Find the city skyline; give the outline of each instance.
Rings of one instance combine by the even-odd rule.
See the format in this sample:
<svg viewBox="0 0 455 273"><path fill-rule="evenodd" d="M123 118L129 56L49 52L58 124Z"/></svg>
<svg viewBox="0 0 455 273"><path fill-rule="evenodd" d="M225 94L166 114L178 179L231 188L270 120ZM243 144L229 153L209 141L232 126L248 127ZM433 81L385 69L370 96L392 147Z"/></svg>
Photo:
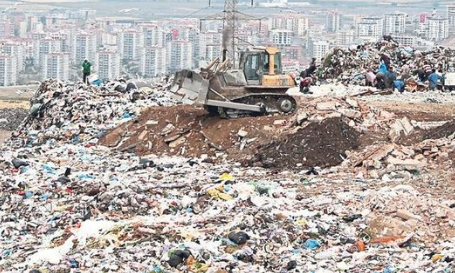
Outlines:
<svg viewBox="0 0 455 273"><path fill-rule="evenodd" d="M14 9L3 12L0 18L0 75L0 85L13 85L53 78L64 80L76 80L80 79L82 61L86 59L92 63L94 74L102 80L110 80L118 78L149 78L158 77L184 69L197 69L206 65L214 59L222 56L223 26L222 21L208 21L192 16L187 17L171 16L165 19L147 20L113 16L104 16L94 9L53 8L47 11L25 11ZM384 34L392 35L395 40L406 46L427 50L448 40L455 24L455 8L447 5L444 11L422 9L420 13L416 15L399 10L379 14L345 13L343 9L329 8L320 13L318 9L289 13L273 8L265 9L271 14L267 17L255 17L261 20L239 21L236 39L240 41L237 46L244 47L253 45L270 46L277 46L281 52L285 71L301 70L313 56L320 62L334 47L347 47L358 44L379 41ZM228 55L233 58L233 54L229 48ZM126 13L135 12L129 9Z"/></svg>

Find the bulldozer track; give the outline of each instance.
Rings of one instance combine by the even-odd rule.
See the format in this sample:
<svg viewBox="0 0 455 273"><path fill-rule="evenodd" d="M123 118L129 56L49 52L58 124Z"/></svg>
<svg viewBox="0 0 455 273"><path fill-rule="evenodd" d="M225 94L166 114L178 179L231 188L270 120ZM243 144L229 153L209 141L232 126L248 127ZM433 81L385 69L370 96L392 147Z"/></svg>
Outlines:
<svg viewBox="0 0 455 273"><path fill-rule="evenodd" d="M266 93L260 93L258 94L249 94L245 96L238 97L230 101L234 102L252 105L260 105L264 107L264 112L262 113L232 109L221 107L218 108L219 115L223 118L237 118L251 116L257 116L276 113L283 114L290 114L294 112L297 106L297 102L293 97L286 94Z"/></svg>

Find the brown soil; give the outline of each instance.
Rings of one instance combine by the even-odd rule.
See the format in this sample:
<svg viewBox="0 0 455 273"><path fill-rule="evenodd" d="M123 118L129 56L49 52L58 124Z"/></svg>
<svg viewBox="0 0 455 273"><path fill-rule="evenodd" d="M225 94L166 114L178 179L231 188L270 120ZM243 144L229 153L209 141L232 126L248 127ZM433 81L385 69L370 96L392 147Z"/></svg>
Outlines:
<svg viewBox="0 0 455 273"><path fill-rule="evenodd" d="M455 120L453 120L453 121L445 123L445 124L441 126L431 130L426 131L423 135L423 139L435 139L444 138L449 136L455 133Z"/></svg>
<svg viewBox="0 0 455 273"><path fill-rule="evenodd" d="M250 117L235 119L222 119L216 116L210 116L203 109L185 105L169 107L157 107L148 109L136 120L124 124L108 133L105 137L100 140L100 144L112 147L118 145L123 138L123 143L115 149L120 150L137 145L129 150L140 155L154 154L161 155L172 155L199 156L203 154L214 155L218 152L226 152L234 157L238 154L247 154L255 150L257 146L268 142L276 137L278 129L272 125L275 120L288 118L284 116ZM172 149L164 140L181 135L185 138L183 143ZM239 129L248 132L246 139L251 139L250 143L246 145L244 150L240 151L240 139L238 135ZM169 123L176 127L172 132L166 135L162 135L163 130ZM149 121L157 121L157 125L145 125Z"/></svg>
<svg viewBox="0 0 455 273"><path fill-rule="evenodd" d="M349 150L356 150L360 145L358 132L338 118L325 119L320 124L312 123L281 141L276 141L266 146L261 148L257 156L260 161L265 161L273 166L287 168L294 168L300 165L306 167L326 167L338 165L346 158L345 152Z"/></svg>
<svg viewBox="0 0 455 273"><path fill-rule="evenodd" d="M285 120L289 124L295 120L295 116L273 116L251 117L235 119L222 119L217 116L211 116L203 109L185 105L180 105L171 107L157 107L148 109L136 119L126 123L111 131L100 140L100 144L119 150L133 152L139 155L182 155L188 157L199 157L204 154L214 156L219 153L246 165L286 168L305 167L324 167L335 166L342 162L346 151L351 150L363 149L371 145L388 142L388 131L358 133L340 119L328 119L320 123L312 123L303 128L292 126L273 125L276 120ZM446 112L448 108L440 107L429 116L429 106L405 109L394 104L394 109L383 107L397 114L403 113L407 116L419 121L444 120L451 118L453 110ZM408 137L400 140L400 144L411 145L420 142L424 139L445 137L455 132L455 121L441 127L428 131L416 131ZM169 134L163 134L163 130L169 123L176 127ZM300 107L308 110L311 106L309 101L302 101ZM238 136L239 129L247 132L246 138L242 138Z"/></svg>
<svg viewBox="0 0 455 273"><path fill-rule="evenodd" d="M210 116L203 109L182 105L165 108L151 108L146 111L137 119L129 122L113 130L100 140L100 144L113 147L118 150L127 150L142 155L152 154L161 155L180 155L200 157L203 153L210 156L222 151L230 158L245 164L259 166L293 168L300 166L307 167L319 166L324 167L337 165L342 162L346 151L358 148L360 144L359 133L338 118L325 120L321 123L312 123L305 127L298 130L296 126L287 127L280 125L275 126L274 121L294 118L289 116L275 116L251 117L236 119L222 119L216 116ZM185 139L175 147L170 147L169 140L180 137ZM242 140L238 134L239 130L247 131L247 135L242 141L247 142L241 150ZM163 130L170 123L176 128L167 135L163 135ZM152 121L157 121L156 125L148 124Z"/></svg>

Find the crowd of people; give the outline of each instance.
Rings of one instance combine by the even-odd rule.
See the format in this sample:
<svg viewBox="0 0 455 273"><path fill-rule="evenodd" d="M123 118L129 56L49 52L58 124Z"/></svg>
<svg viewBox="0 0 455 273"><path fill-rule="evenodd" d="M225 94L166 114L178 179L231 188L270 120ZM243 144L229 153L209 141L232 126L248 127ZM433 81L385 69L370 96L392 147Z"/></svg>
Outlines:
<svg viewBox="0 0 455 273"><path fill-rule="evenodd" d="M347 49L336 48L324 58L317 65L316 58L313 58L308 68L301 72L299 82L301 93L311 93L309 87L313 84L327 82L338 82L347 85L360 85L376 87L379 90L396 90L400 92L407 90L411 92L416 91L418 86L431 90L439 89L444 90L445 80L445 73L454 67L455 55L455 51L447 48L437 47L433 51L422 52L409 47L402 46L385 36L382 42L365 44L351 47Z"/></svg>

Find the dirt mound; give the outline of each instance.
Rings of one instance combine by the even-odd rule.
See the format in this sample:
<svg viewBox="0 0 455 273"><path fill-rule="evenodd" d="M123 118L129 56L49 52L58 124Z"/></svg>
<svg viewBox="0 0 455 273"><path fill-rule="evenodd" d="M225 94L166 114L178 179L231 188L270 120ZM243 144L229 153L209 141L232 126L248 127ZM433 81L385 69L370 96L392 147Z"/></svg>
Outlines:
<svg viewBox="0 0 455 273"><path fill-rule="evenodd" d="M438 139L447 137L455 133L455 120L448 122L443 125L438 127L431 130L427 130L423 135L423 139Z"/></svg>
<svg viewBox="0 0 455 273"><path fill-rule="evenodd" d="M145 111L136 119L126 123L109 132L100 140L100 144L119 150L127 150L140 155L154 154L159 155L183 155L189 157L198 157L204 154L212 156L218 153L224 153L236 159L237 155L254 154L258 146L268 143L276 137L279 128L273 126L274 121L285 117L281 116L250 117L235 119L222 119L216 116L211 116L203 109L185 105L168 107L154 107Z"/></svg>
<svg viewBox="0 0 455 273"><path fill-rule="evenodd" d="M324 119L321 123L312 123L281 141L277 141L263 147L259 151L257 158L260 161L273 166L285 168L294 168L298 166L315 167L315 166L324 167L335 166L341 163L346 156L345 151L355 149L360 146L359 137L359 133L339 118Z"/></svg>
<svg viewBox="0 0 455 273"><path fill-rule="evenodd" d="M154 107L143 112L138 118L124 124L109 132L100 140L100 144L110 147L116 150L133 152L139 155L182 155L188 157L198 157L205 155L212 158L222 156L240 162L244 165L283 168L312 167L318 166L323 167L336 166L342 162L346 151L358 148L361 142L359 133L340 118L329 118L319 122L310 122L302 128L292 126L293 116L274 116L250 117L235 119L222 119L217 116L211 116L201 109L186 105L169 107Z"/></svg>

